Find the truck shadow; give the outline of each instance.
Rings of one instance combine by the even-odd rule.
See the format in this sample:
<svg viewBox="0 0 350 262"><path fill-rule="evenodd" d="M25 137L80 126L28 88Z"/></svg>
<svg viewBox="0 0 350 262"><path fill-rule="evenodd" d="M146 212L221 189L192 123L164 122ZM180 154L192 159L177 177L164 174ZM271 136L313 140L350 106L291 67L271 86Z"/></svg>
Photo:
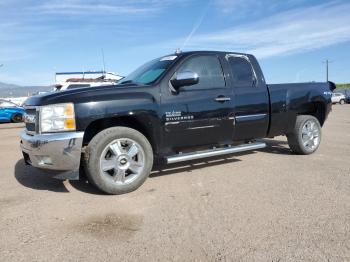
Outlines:
<svg viewBox="0 0 350 262"><path fill-rule="evenodd" d="M253 151L249 151L220 156L201 159L184 162L175 164L154 166L152 172L149 177L155 177L174 174L184 172L190 172L197 169L224 164L237 162L242 160L238 159L237 157L263 152L273 154L278 154L291 155L292 153L289 148L287 141L272 139L262 139L261 141L266 143L268 147Z"/></svg>
<svg viewBox="0 0 350 262"><path fill-rule="evenodd" d="M47 171L43 171L39 169L34 168L25 164L23 159L16 162L15 168L15 177L18 182L22 185L29 188L37 190L43 190L62 193L69 193L69 191L65 185L64 180L60 180L53 177L57 174ZM86 176L82 172L80 180L75 180L69 181L69 184L76 189L82 192L98 195L104 195L104 193L100 191L87 182Z"/></svg>
<svg viewBox="0 0 350 262"><path fill-rule="evenodd" d="M154 166L151 173L149 177L152 178L162 176L171 175L184 172L190 172L195 170L213 166L237 162L242 160L236 158L239 154L234 154L230 155L213 157L206 159L201 159L184 162L180 163L164 165L158 165ZM245 155L255 153L253 152L246 152Z"/></svg>
<svg viewBox="0 0 350 262"><path fill-rule="evenodd" d="M90 183L87 178L83 169L81 168L79 176L79 180L70 180L69 182L72 187L82 192L95 195L109 195L99 190Z"/></svg>
<svg viewBox="0 0 350 262"><path fill-rule="evenodd" d="M230 163L234 163L242 160L238 159L239 156L258 153L259 151L267 153L288 155L292 154L286 141L267 139L262 139L263 142L267 143L267 147L256 151L250 151L228 155L196 160L163 166L159 165L154 166L149 177L152 178L186 172L190 172L199 169ZM69 190L65 186L64 181L53 178L55 174L37 169L26 165L23 160L18 160L15 166L15 177L19 183L26 187L38 190L44 190L63 193L69 193ZM85 175L82 171L80 180L73 181L69 181L70 185L81 192L98 195L103 195L105 194L92 186L87 180Z"/></svg>
<svg viewBox="0 0 350 262"><path fill-rule="evenodd" d="M262 139L261 141L267 144L266 148L253 151L249 151L220 156L203 159L194 160L180 163L161 166L155 166L150 174L149 178L155 177L174 174L184 172L190 172L194 170L208 167L218 165L237 162L242 160L236 158L240 156L247 155L262 152L274 154L281 154L288 155L292 154L288 146L288 143L285 141L273 139Z"/></svg>
<svg viewBox="0 0 350 262"><path fill-rule="evenodd" d="M194 170L226 163L231 163L236 162L241 160L233 158L233 156L224 157L220 157L212 158L209 160L195 160L184 163L173 164L165 166L154 166L150 175L149 178L152 178L161 176L170 175L183 172L190 172ZM106 195L97 189L88 182L84 173L82 169L80 172L80 180L72 181L68 182L76 189L83 192L91 194Z"/></svg>
<svg viewBox="0 0 350 262"><path fill-rule="evenodd" d="M293 154L288 145L288 143L287 141L272 139L262 139L261 141L266 143L267 145L267 147L263 149L259 149L258 151L265 152L265 153L289 155Z"/></svg>
<svg viewBox="0 0 350 262"><path fill-rule="evenodd" d="M62 180L58 180L53 178L53 174L34 168L30 166L26 165L23 159L16 162L15 169L15 177L18 182L24 186L30 188L37 190L44 190L63 193L67 193L69 192L65 186Z"/></svg>

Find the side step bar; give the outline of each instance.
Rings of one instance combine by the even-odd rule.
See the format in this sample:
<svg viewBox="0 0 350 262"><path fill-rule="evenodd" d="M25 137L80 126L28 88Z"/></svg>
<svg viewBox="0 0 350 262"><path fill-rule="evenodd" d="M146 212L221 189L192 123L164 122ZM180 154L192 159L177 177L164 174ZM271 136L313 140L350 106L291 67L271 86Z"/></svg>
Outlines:
<svg viewBox="0 0 350 262"><path fill-rule="evenodd" d="M245 151L261 149L266 147L266 144L262 142L253 142L255 143L244 144L225 148L221 148L203 151L194 152L188 153L183 153L172 156L167 157L167 163L170 164L175 163L192 160L210 157L214 156L218 156L228 154L236 153Z"/></svg>

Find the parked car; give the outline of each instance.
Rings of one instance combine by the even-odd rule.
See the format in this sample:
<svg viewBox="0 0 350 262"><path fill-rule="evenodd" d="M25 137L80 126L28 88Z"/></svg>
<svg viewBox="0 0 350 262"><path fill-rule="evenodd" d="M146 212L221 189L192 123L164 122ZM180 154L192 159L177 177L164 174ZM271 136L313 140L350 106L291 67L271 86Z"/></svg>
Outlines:
<svg viewBox="0 0 350 262"><path fill-rule="evenodd" d="M88 180L99 189L110 194L120 194L132 191L142 185L149 175L154 162L160 164L167 164L264 148L267 144L257 139L282 135L287 135L289 146L294 153L306 155L316 151L321 141L321 128L331 110L331 95L336 86L332 83L312 83L267 85L257 60L253 55L228 52L197 51L193 52L178 53L150 61L132 73L117 85L75 89L28 98L25 105L27 118L26 129L21 134L21 146L25 162L37 168L59 170L59 178L78 179L80 165L84 167Z"/></svg>
<svg viewBox="0 0 350 262"><path fill-rule="evenodd" d="M53 92L54 91L63 91L71 89L82 88L86 88L99 86L114 85L118 82L114 81L108 81L89 79L68 79L66 83L59 84L55 85Z"/></svg>
<svg viewBox="0 0 350 262"><path fill-rule="evenodd" d="M90 71L88 72L72 72L56 73L55 77L56 81L55 88L54 86L54 91L62 91L70 89L79 88L83 88L94 87L99 86L114 85L124 77L111 72L97 71Z"/></svg>
<svg viewBox="0 0 350 262"><path fill-rule="evenodd" d="M0 122L12 122L16 123L18 122L22 122L24 112L25 112L24 108L19 106L16 104L6 100L0 100Z"/></svg>
<svg viewBox="0 0 350 262"><path fill-rule="evenodd" d="M345 102L349 104L350 104L350 90L346 90L345 95L346 97Z"/></svg>
<svg viewBox="0 0 350 262"><path fill-rule="evenodd" d="M342 105L345 104L346 100L346 96L344 94L340 93L333 93L331 99L332 99L332 103L334 104L338 103Z"/></svg>

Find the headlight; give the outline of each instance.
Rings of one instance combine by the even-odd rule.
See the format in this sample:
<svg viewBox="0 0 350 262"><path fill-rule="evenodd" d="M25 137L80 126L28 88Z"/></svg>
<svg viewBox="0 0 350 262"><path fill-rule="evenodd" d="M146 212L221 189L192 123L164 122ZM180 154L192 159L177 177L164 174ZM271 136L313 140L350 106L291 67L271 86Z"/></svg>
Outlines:
<svg viewBox="0 0 350 262"><path fill-rule="evenodd" d="M49 105L40 107L40 128L41 132L54 132L67 131L71 131L76 129L75 121L74 106L72 103L66 103L62 104Z"/></svg>

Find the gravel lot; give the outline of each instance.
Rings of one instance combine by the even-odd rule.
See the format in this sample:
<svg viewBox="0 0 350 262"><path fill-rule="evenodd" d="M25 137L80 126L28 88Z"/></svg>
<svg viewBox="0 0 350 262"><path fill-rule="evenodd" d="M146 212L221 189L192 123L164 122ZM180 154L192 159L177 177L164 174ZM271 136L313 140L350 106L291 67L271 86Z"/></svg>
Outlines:
<svg viewBox="0 0 350 262"><path fill-rule="evenodd" d="M0 261L195 261L350 261L350 105L339 106L335 105L323 130L323 140L318 151L310 156L297 156L290 153L284 137L267 140L269 147L260 151L172 166L168 170L155 171L142 187L135 192L120 196L103 195L85 182L77 181L71 182L52 179L45 173L24 165L19 148L19 133L22 128L11 125L0 125L1 148L0 153Z"/></svg>

